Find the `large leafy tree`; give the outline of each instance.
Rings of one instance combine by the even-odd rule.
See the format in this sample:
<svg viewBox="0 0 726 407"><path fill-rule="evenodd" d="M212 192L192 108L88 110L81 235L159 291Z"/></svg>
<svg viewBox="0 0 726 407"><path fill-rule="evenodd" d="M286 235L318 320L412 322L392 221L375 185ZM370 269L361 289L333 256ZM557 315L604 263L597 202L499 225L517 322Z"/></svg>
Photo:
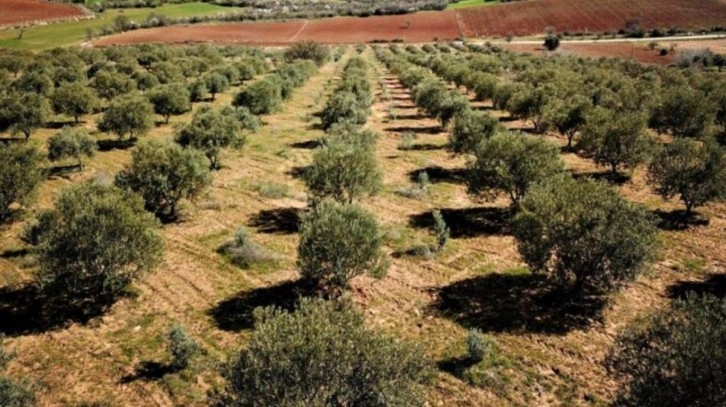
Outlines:
<svg viewBox="0 0 726 407"><path fill-rule="evenodd" d="M587 292L605 292L634 277L653 259L657 249L657 231L653 217L646 209L628 202L606 184L590 180L576 180L569 176L562 175L550 178L532 187L521 202L520 211L515 219L513 229L521 255L533 271L548 274L564 288L575 294Z"/></svg>
<svg viewBox="0 0 726 407"><path fill-rule="evenodd" d="M8 129L14 132L19 132L23 134L27 140L35 129L42 127L46 122L51 113L50 106L46 98L39 94L35 93L26 93L21 95L16 93L11 93L0 96L0 131Z"/></svg>
<svg viewBox="0 0 726 407"><path fill-rule="evenodd" d="M98 104L98 98L91 88L77 82L72 83L63 85L55 90L51 97L51 99L54 111L59 114L65 114L73 117L77 124L81 116L93 113Z"/></svg>
<svg viewBox="0 0 726 407"><path fill-rule="evenodd" d="M133 140L147 133L153 127L153 107L147 99L138 93L121 96L112 101L104 113L102 118L98 125L99 130L116 134L121 139L128 135L129 139Z"/></svg>
<svg viewBox="0 0 726 407"><path fill-rule="evenodd" d="M663 93L660 104L655 107L651 119L651 125L661 133L669 132L677 137L685 137L700 138L709 132L709 127L713 124L716 110L705 95L701 91L692 89L689 85L671 87Z"/></svg>
<svg viewBox="0 0 726 407"><path fill-rule="evenodd" d="M95 139L88 134L85 130L79 129L75 129L68 127L64 127L61 131L53 135L48 141L48 159L51 161L58 161L67 158L75 158L78 162L78 166L82 172L84 168L83 157L92 157L97 149L97 144Z"/></svg>
<svg viewBox="0 0 726 407"><path fill-rule="evenodd" d="M116 299L134 279L142 273L151 269L160 262L163 246L163 240L156 219L144 209L142 200L139 196L113 187L86 183L64 189L56 201L53 209L42 212L26 233L28 240L36 245L40 268L37 278L46 293L66 299L69 305L82 307L96 303L107 303Z"/></svg>
<svg viewBox="0 0 726 407"><path fill-rule="evenodd" d="M333 296L337 296L348 287L348 283L351 278L367 272L375 276L382 276L386 269L387 264L381 251L382 239L377 222L373 216L358 206L352 205L343 205L327 200L316 205L305 217L301 225L301 236L298 251L298 266L304 279L312 285Z"/></svg>
<svg viewBox="0 0 726 407"><path fill-rule="evenodd" d="M561 159L557 147L543 139L506 132L494 135L480 143L476 152L476 159L469 164L469 191L476 195L483 195L488 198L494 198L501 192L507 194L515 206L523 198L532 184L564 171L564 164Z"/></svg>
<svg viewBox="0 0 726 407"><path fill-rule="evenodd" d="M146 209L165 219L175 219L177 215L176 210L178 202L182 199L191 199L199 195L212 182L208 162L203 153L194 149L185 149L177 144L152 141L140 145L133 151L131 163L118 173L115 183L121 188L136 192L144 199Z"/></svg>
<svg viewBox="0 0 726 407"><path fill-rule="evenodd" d="M289 313L273 308L258 309L255 313L256 325L247 345L223 371L228 383L227 392L218 405L233 406L254 406L265 405L285 407L303 406L423 406L425 402L424 386L433 377L433 368L420 347L396 341L366 328L362 316L347 303L328 302L318 299L302 299L297 311Z"/></svg>
<svg viewBox="0 0 726 407"><path fill-rule="evenodd" d="M685 205L687 214L695 207L703 205L711 201L726 199L726 152L713 141L701 142L688 139L676 139L666 145L657 153L649 166L648 181L654 187L655 191L665 199L670 199L677 195Z"/></svg>
<svg viewBox="0 0 726 407"><path fill-rule="evenodd" d="M236 115L235 109L228 107L220 109L206 107L194 113L191 123L179 130L176 136L176 141L183 146L188 146L202 151L209 160L211 169L220 169L219 155L222 149L228 147L241 148L245 142L245 138L242 132L241 124Z"/></svg>
<svg viewBox="0 0 726 407"><path fill-rule="evenodd" d="M657 312L641 324L631 327L619 336L613 349L605 361L609 369L621 383L616 404L626 406L659 407L698 406L720 406L726 404L726 389L723 382L726 372L726 300L709 295L702 296L690 295L683 299L676 300L670 309Z"/></svg>
<svg viewBox="0 0 726 407"><path fill-rule="evenodd" d="M12 214L12 204L27 204L33 196L33 192L39 184L42 179L41 156L34 147L25 145L19 145L15 144L7 145L0 144L0 221L5 220Z"/></svg>
<svg viewBox="0 0 726 407"><path fill-rule="evenodd" d="M549 128L556 130L567 138L567 147L571 148L575 136L581 129L585 125L588 112L592 109L592 101L584 95L576 94L566 99L555 99L549 100L543 109L542 118L543 126Z"/></svg>

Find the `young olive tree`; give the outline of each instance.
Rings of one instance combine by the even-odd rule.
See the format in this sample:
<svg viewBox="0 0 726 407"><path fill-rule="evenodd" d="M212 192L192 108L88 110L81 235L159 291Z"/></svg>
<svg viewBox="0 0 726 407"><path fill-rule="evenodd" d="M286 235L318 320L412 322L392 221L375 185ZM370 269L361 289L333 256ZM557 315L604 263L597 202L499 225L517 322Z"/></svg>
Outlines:
<svg viewBox="0 0 726 407"><path fill-rule="evenodd" d="M367 272L376 277L380 277L386 272L387 262L381 250L382 238L377 221L372 215L356 205L343 205L326 200L314 206L304 218L301 225L300 242L298 248L298 266L302 276L310 285L318 288L328 295L338 297L347 288L351 278Z"/></svg>
<svg viewBox="0 0 726 407"><path fill-rule="evenodd" d="M176 83L165 85L152 90L148 95L149 100L153 106L155 113L161 115L167 124L172 115L180 115L191 110L191 96L189 91L185 85L181 83Z"/></svg>
<svg viewBox="0 0 726 407"><path fill-rule="evenodd" d="M66 301L69 307L77 306L81 309L87 306L110 303L119 297L130 283L144 272L152 269L160 262L163 248L163 240L156 219L144 209L140 196L112 187L85 183L64 189L56 201L53 209L42 212L35 223L26 231L26 238L35 245L40 267L37 279L44 291Z"/></svg>
<svg viewBox="0 0 726 407"><path fill-rule="evenodd" d="M204 82L209 93L211 96L213 102L217 94L222 93L228 89L230 85L230 82L227 77L221 74L216 72L212 72L207 74L202 77L202 81Z"/></svg>
<svg viewBox="0 0 726 407"><path fill-rule="evenodd" d="M704 205L709 202L726 199L726 152L713 141L700 142L688 139L677 139L666 145L656 154L649 167L648 180L656 192L665 199L670 199L677 195L686 206L686 212L690 214L693 208Z"/></svg>
<svg viewBox="0 0 726 407"><path fill-rule="evenodd" d="M178 130L175 141L181 145L201 150L209 160L211 169L216 170L220 168L219 155L222 149L228 147L241 148L246 140L242 133L241 125L236 116L235 108L227 107L220 109L206 107L194 113L192 122Z"/></svg>
<svg viewBox="0 0 726 407"><path fill-rule="evenodd" d="M292 62L296 60L305 59L313 61L318 67L322 66L329 58L330 51L328 47L311 41L304 41L302 42L298 42L285 50L284 57L287 62Z"/></svg>
<svg viewBox="0 0 726 407"><path fill-rule="evenodd" d="M543 139L505 132L494 135L480 143L476 153L476 159L469 164L469 192L475 195L482 195L486 198L493 199L502 191L510 197L512 204L516 206L525 195L532 184L557 174L564 172L564 164L560 157L557 147Z"/></svg>
<svg viewBox="0 0 726 407"><path fill-rule="evenodd" d="M84 168L83 156L90 158L95 154L97 147L96 140L92 137L84 130L64 127L61 131L53 135L48 141L48 159L51 161L59 161L68 158L72 158L77 160L79 169L83 172Z"/></svg>
<svg viewBox="0 0 726 407"><path fill-rule="evenodd" d="M18 132L22 133L27 141L34 130L43 126L47 121L52 112L49 104L47 100L44 96L34 93L26 93L21 95L16 93L10 93L0 97L0 131L9 129L14 133Z"/></svg>
<svg viewBox="0 0 726 407"><path fill-rule="evenodd" d="M560 175L548 179L533 186L521 202L520 211L514 221L513 230L521 255L533 271L548 274L563 287L576 296L588 292L606 292L621 283L632 279L654 258L658 246L657 231L653 217L646 209L626 201L619 193L603 183L590 180L574 180L571 176Z"/></svg>
<svg viewBox="0 0 726 407"><path fill-rule="evenodd" d="M98 124L98 130L105 132L110 132L115 134L122 140L127 134L130 140L134 140L148 132L153 127L153 116L154 112L153 107L147 99L139 94L127 94L119 97L113 100L104 113L102 119Z"/></svg>
<svg viewBox="0 0 726 407"><path fill-rule="evenodd" d="M233 106L240 107L247 107L253 114L258 115L268 114L279 108L282 102L282 89L278 81L263 79L250 84L234 97Z"/></svg>
<svg viewBox="0 0 726 407"><path fill-rule="evenodd" d="M656 130L662 133L668 132L677 137L701 138L708 133L710 127L714 122L716 109L701 91L692 89L685 85L671 88L665 91L661 99L661 103L656 106L652 113L651 124Z"/></svg>
<svg viewBox="0 0 726 407"><path fill-rule="evenodd" d="M98 98L91 88L80 83L76 82L63 85L56 89L51 96L51 100L54 111L58 114L65 114L74 118L75 123L79 122L81 116L93 113L95 108L99 105Z"/></svg>
<svg viewBox="0 0 726 407"><path fill-rule="evenodd" d="M597 164L609 166L612 173L616 173L621 166L633 168L647 160L652 148L652 141L646 133L646 119L640 112L621 112L600 108L596 108L587 115L586 123L582 129L578 146L587 156L592 157Z"/></svg>
<svg viewBox="0 0 726 407"><path fill-rule="evenodd" d="M348 121L357 124L364 124L371 110L361 104L354 93L347 91L337 91L330 98L321 114L321 120L323 129L327 130L336 123L344 121Z"/></svg>
<svg viewBox="0 0 726 407"><path fill-rule="evenodd" d="M692 294L683 299L676 300L669 309L655 313L642 324L629 328L618 337L615 345L606 359L608 370L622 383L615 404L625 406L661 407L696 406L716 406L726 404L726 389L723 385L723 379L726 375L726 349L723 345L726 340L726 300L710 295L699 296Z"/></svg>
<svg viewBox="0 0 726 407"><path fill-rule="evenodd" d="M590 99L582 95L577 94L567 99L555 99L549 100L543 109L542 118L544 127L556 130L567 138L567 148L572 148L572 144L575 136L585 124L587 115L592 107L592 103Z"/></svg>
<svg viewBox="0 0 726 407"><path fill-rule="evenodd" d="M41 166L41 156L34 147L26 145L19 145L15 144L7 145L0 144L0 222L6 220L13 213L12 204L24 205L29 203L35 190L42 180L43 174Z"/></svg>
<svg viewBox="0 0 726 407"><path fill-rule="evenodd" d="M177 204L182 199L192 199L200 195L211 183L211 175L207 159L202 152L195 149L186 149L177 144L152 141L138 146L132 153L132 162L117 174L115 184L119 187L139 194L144 200L146 209L154 213L160 218L174 220L177 216Z"/></svg>

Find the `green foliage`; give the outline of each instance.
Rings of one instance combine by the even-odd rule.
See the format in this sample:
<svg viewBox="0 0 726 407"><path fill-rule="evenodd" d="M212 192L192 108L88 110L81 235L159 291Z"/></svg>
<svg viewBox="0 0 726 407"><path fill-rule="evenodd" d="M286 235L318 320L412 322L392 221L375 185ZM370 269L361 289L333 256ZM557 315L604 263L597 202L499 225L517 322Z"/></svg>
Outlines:
<svg viewBox="0 0 726 407"><path fill-rule="evenodd" d="M543 126L557 131L566 137L568 142L567 147L572 147L572 143L575 136L585 124L587 116L592 106L590 99L583 95L577 94L565 99L555 99L551 100L544 106L542 116Z"/></svg>
<svg viewBox="0 0 726 407"><path fill-rule="evenodd" d="M560 42L560 40L558 36L554 34L548 34L545 39L544 44L545 48L550 51L553 51L559 48Z"/></svg>
<svg viewBox="0 0 726 407"><path fill-rule="evenodd" d="M470 109L465 109L457 114L454 119L453 129L449 136L449 150L456 154L474 154L480 144L497 132L503 129L498 120L486 112L474 111Z"/></svg>
<svg viewBox="0 0 726 407"><path fill-rule="evenodd" d="M22 132L27 141L31 135L32 131L44 125L51 114L51 110L47 99L41 95L36 93L25 93L21 95L16 93L10 93L3 95L0 94L0 132L9 129L13 132Z"/></svg>
<svg viewBox="0 0 726 407"><path fill-rule="evenodd" d="M189 335L184 327L178 324L174 324L167 333L167 344L168 350L171 355L171 366L176 370L182 370L187 368L192 357L198 352L199 348L197 344Z"/></svg>
<svg viewBox="0 0 726 407"><path fill-rule="evenodd" d="M137 89L137 84L126 75L104 69L96 73L91 83L97 94L101 98L107 99L109 101L121 95L129 93L136 89Z"/></svg>
<svg viewBox="0 0 726 407"><path fill-rule="evenodd" d="M658 131L662 133L669 132L677 137L684 137L701 138L708 133L710 127L713 123L715 116L715 109L702 92L690 88L686 85L670 88L663 93L661 103L655 107L651 119L651 125Z"/></svg>
<svg viewBox="0 0 726 407"><path fill-rule="evenodd" d="M692 208L701 206L711 201L726 199L726 152L713 141L708 141L704 143L688 139L675 139L674 141L664 146L655 156L649 167L648 180L656 192L665 199L670 199L677 195L686 206L687 212L691 212Z"/></svg>
<svg viewBox="0 0 726 407"><path fill-rule="evenodd" d="M122 140L127 134L130 140L134 140L140 136L144 135L153 127L153 119L154 109L151 103L143 95L136 93L120 96L112 101L105 111L101 120L98 124L98 130L105 132L110 132L115 134Z"/></svg>
<svg viewBox="0 0 726 407"><path fill-rule="evenodd" d="M223 374L228 379L227 398L219 403L228 406L255 406L264 405L286 407L303 406L423 406L425 401L423 385L429 382L433 375L432 365L419 347L411 344L399 343L365 327L362 316L349 305L303 298L297 311L288 313L272 308L255 310L256 326L246 348L235 357Z"/></svg>
<svg viewBox="0 0 726 407"><path fill-rule="evenodd" d="M436 245L433 251L438 252L442 251L446 244L450 236L450 230L445 221L440 211L436 209L433 213L434 224L433 228L436 239Z"/></svg>
<svg viewBox="0 0 726 407"><path fill-rule="evenodd" d="M77 160L81 172L84 168L83 157L93 157L97 148L97 144L94 138L89 135L85 130L68 127L64 127L61 131L53 135L48 141L48 159L51 161L57 161L69 158L73 158Z"/></svg>
<svg viewBox="0 0 726 407"><path fill-rule="evenodd" d="M494 135L482 142L476 152L476 160L470 163L469 192L476 195L482 195L486 198L491 199L495 198L500 191L506 193L515 206L524 197L530 185L564 171L564 164L561 159L557 147L543 139L505 132Z"/></svg>
<svg viewBox="0 0 726 407"><path fill-rule="evenodd" d="M496 345L491 337L485 335L478 329L470 329L467 334L467 353L469 360L475 363L479 363L485 360L495 349Z"/></svg>
<svg viewBox="0 0 726 407"><path fill-rule="evenodd" d="M321 66L328 60L330 52L328 47L311 41L303 41L295 44L285 50L284 57L287 62L292 62L299 59L305 59L313 61L319 68Z"/></svg>
<svg viewBox="0 0 726 407"><path fill-rule="evenodd" d="M118 173L115 182L118 187L137 193L144 199L146 209L165 219L175 219L178 202L182 199L192 199L200 195L211 183L211 175L208 163L203 153L194 149L186 149L177 144L152 141L139 145L132 153L131 163Z"/></svg>
<svg viewBox="0 0 726 407"><path fill-rule="evenodd" d="M564 175L551 178L532 187L521 203L521 211L514 220L514 235L517 240L520 253L532 270L548 274L563 287L569 287L575 295L590 291L608 291L621 282L633 279L654 257L658 246L657 231L653 217L646 209L628 202L617 192L605 184L589 180L576 180Z"/></svg>
<svg viewBox="0 0 726 407"><path fill-rule="evenodd" d="M37 277L39 284L49 293L68 301L68 306L78 305L80 309L86 304L98 301L112 301L119 297L129 284L142 273L152 269L160 262L163 248L163 239L154 216L145 211L140 197L113 187L86 183L64 189L56 201L54 208L41 213L36 223L30 226L25 235L31 243L35 243L40 267Z"/></svg>
<svg viewBox="0 0 726 407"><path fill-rule="evenodd" d="M251 112L256 115L268 114L278 109L282 102L282 88L278 82L268 79L262 79L249 85L234 97L233 105L239 107L246 107Z"/></svg>
<svg viewBox="0 0 726 407"><path fill-rule="evenodd" d="M357 124L364 124L370 112L368 108L361 106L355 94L347 91L335 92L328 101L321 115L322 127L326 130L336 123L345 121Z"/></svg>
<svg viewBox="0 0 726 407"><path fill-rule="evenodd" d="M235 108L227 107L220 109L205 107L194 113L191 123L181 128L177 133L175 141L183 146L188 146L202 151L210 161L210 167L215 170L220 168L219 156L221 149L229 147L241 148L246 140L242 133L241 125L236 116Z"/></svg>
<svg viewBox="0 0 726 407"><path fill-rule="evenodd" d="M365 132L356 131L352 133L333 133L342 135L329 137L324 145L316 150L313 156L313 163L305 170L304 179L307 187L316 199L331 197L342 203L351 203L358 198L377 194L382 184L382 176L374 152L374 136L365 137Z"/></svg>
<svg viewBox="0 0 726 407"><path fill-rule="evenodd" d="M211 95L213 102L215 99L216 94L221 93L225 91L229 88L230 83L229 79L225 76L217 72L213 72L206 75L202 77L202 80L205 84L208 91Z"/></svg>
<svg viewBox="0 0 726 407"><path fill-rule="evenodd" d="M23 93L36 93L40 95L47 96L53 91L54 85L52 80L48 76L48 75L42 72L26 72L23 76L12 83L12 87L15 91Z"/></svg>
<svg viewBox="0 0 726 407"><path fill-rule="evenodd" d="M26 382L16 382L7 377L2 374L8 363L15 355L6 351L2 342L3 337L0 337L0 405L4 407L31 407L36 405L36 397L34 389Z"/></svg>
<svg viewBox="0 0 726 407"><path fill-rule="evenodd" d="M234 238L220 247L219 251L229 257L231 263L246 270L256 264L269 263L275 263L280 260L279 256L271 252L253 240L250 231L244 227L240 227L235 234Z"/></svg>
<svg viewBox="0 0 726 407"><path fill-rule="evenodd" d="M366 272L376 277L382 276L386 271L387 263L381 250L382 238L377 221L372 215L356 205L343 205L326 200L313 207L302 221L298 251L298 266L304 279L329 295L337 296L348 287L349 279Z"/></svg>
<svg viewBox="0 0 726 407"><path fill-rule="evenodd" d="M608 165L614 174L622 166L633 168L649 159L652 148L652 140L646 133L646 118L639 112L618 112L601 108L595 108L587 116L585 125L582 129L581 136L578 146L588 157L592 157L597 164Z"/></svg>
<svg viewBox="0 0 726 407"><path fill-rule="evenodd" d="M0 144L0 221L6 220L12 213L12 204L18 204L23 205L29 203L34 191L41 182L43 175L42 169L40 165L41 159L40 155L34 147L26 145L16 145L18 144L4 145Z"/></svg>
<svg viewBox="0 0 726 407"><path fill-rule="evenodd" d="M622 383L615 404L625 406L664 407L689 406L716 406L726 404L726 389L723 385L723 379L726 375L726 349L723 345L726 341L726 300L708 295L702 296L690 295L684 299L676 300L670 309L658 312L642 324L629 329L619 336L614 347L606 361L608 368Z"/></svg>
<svg viewBox="0 0 726 407"><path fill-rule="evenodd" d="M65 114L73 117L77 124L81 116L93 113L95 108L99 105L97 97L92 89L78 82L62 85L53 92L51 99L54 111L58 114Z"/></svg>
<svg viewBox="0 0 726 407"><path fill-rule="evenodd" d="M191 110L191 96L189 91L183 83L176 83L174 84L164 85L153 90L148 95L149 101L152 103L155 113L161 115L167 124L172 115L180 115Z"/></svg>

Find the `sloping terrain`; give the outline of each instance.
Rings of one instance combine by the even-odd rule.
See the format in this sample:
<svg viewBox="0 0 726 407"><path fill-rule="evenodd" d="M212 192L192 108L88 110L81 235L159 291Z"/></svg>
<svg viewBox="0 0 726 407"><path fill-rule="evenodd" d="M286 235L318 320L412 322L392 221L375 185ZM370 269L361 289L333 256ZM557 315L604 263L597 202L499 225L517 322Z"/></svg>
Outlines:
<svg viewBox="0 0 726 407"><path fill-rule="evenodd" d="M40 0L4 0L0 2L0 27L5 26L36 23L44 21L52 21L76 17L83 17L87 14L80 8L66 4L52 3L48 1Z"/></svg>

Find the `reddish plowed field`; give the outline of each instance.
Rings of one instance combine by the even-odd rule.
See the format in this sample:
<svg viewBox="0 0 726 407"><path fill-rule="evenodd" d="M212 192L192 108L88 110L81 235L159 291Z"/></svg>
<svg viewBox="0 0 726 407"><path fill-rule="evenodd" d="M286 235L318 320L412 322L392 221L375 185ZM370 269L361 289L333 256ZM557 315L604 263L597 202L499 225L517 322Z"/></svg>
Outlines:
<svg viewBox="0 0 726 407"><path fill-rule="evenodd" d="M568 55L576 55L593 58L606 57L612 57L626 59L632 59L643 63L665 65L672 63L675 59L675 55L671 54L664 56L659 56L659 47L652 51L647 47L647 43L642 42L638 43L567 43L562 45L556 52L557 54ZM506 48L515 51L533 54L542 54L545 52L542 46L525 44L501 44ZM668 46L665 42L663 46Z"/></svg>
<svg viewBox="0 0 726 407"><path fill-rule="evenodd" d="M463 9L459 12L465 36L471 37L489 35L497 35L502 36L511 33L518 36L543 33L546 27L553 26L559 31L581 31L600 32L608 30L618 30L624 27L628 19L637 18L645 28L669 28L673 26L686 29L722 26L726 24L726 2L718 0L548 0L535 0L523 2L511 3L494 6Z"/></svg>
<svg viewBox="0 0 726 407"><path fill-rule="evenodd" d="M33 23L33 22L62 19L74 17L81 17L85 15L81 9L65 4L52 3L40 0L0 0L0 26Z"/></svg>

